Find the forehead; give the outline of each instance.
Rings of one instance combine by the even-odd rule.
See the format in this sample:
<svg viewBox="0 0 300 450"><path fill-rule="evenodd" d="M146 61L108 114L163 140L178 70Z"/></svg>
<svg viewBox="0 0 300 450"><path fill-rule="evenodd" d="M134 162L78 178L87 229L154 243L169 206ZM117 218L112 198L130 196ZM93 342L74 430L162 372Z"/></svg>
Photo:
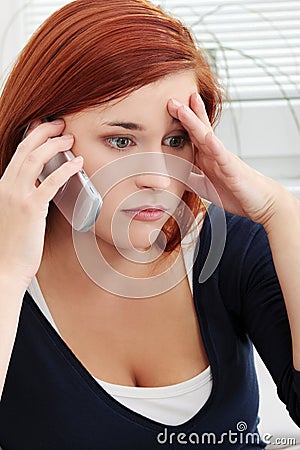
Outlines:
<svg viewBox="0 0 300 450"><path fill-rule="evenodd" d="M151 116L154 121L158 113L162 112L167 113L167 103L169 99L174 98L184 104L188 105L191 94L197 90L197 84L195 75L193 71L185 71L166 76L150 84L146 85L115 101L109 102L103 107L95 108L94 111L105 115L108 121L115 120L118 116L120 119L131 116L133 121L139 121L143 116L147 117Z"/></svg>
<svg viewBox="0 0 300 450"><path fill-rule="evenodd" d="M82 126L85 130L98 128L111 123L132 123L139 124L142 128L155 129L168 126L172 123L177 122L170 115L167 108L167 104L169 99L173 98L184 104L189 105L189 100L192 93L198 90L196 78L194 71L188 71L176 72L138 89L129 94L99 106L95 106L74 114L69 115L68 120L71 122L76 122L77 130Z"/></svg>
<svg viewBox="0 0 300 450"><path fill-rule="evenodd" d="M121 99L116 102L112 102L109 106L116 106L120 103L129 103L137 101L142 101L146 98L149 100L157 101L161 99L169 98L170 95L176 95L180 99L179 97L188 101L188 97L197 89L196 77L193 71L184 71L166 76L154 82L144 86L134 91L130 94Z"/></svg>

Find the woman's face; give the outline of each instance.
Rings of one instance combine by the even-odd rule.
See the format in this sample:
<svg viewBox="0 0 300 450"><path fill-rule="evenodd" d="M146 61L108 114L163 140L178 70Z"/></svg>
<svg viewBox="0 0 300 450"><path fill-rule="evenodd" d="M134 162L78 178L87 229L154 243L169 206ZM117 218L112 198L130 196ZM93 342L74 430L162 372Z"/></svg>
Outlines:
<svg viewBox="0 0 300 450"><path fill-rule="evenodd" d="M193 71L186 71L171 75L137 90L122 99L72 115L65 116L66 132L75 135L73 150L74 155L82 155L84 159L84 169L103 197L103 205L95 227L95 233L98 240L122 249L134 248L142 251L148 249L165 223L175 210L186 188L184 182L187 178L193 161L193 147L186 132L178 121L168 113L167 106L169 98L175 98L188 106L191 94L198 90ZM141 213L132 212L133 209L141 208L144 204L146 208L161 206L167 210Z"/></svg>

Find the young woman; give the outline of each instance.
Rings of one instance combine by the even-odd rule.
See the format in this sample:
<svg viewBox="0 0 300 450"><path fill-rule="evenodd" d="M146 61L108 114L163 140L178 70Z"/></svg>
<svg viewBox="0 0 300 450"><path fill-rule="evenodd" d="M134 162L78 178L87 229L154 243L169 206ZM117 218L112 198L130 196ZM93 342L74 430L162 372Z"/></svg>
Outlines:
<svg viewBox="0 0 300 450"><path fill-rule="evenodd" d="M174 448L214 447L258 449L267 445L257 433L259 396L252 351L253 342L271 374L293 420L300 426L300 202L281 186L251 168L229 152L215 136L212 128L220 111L221 93L203 52L198 50L187 29L160 9L143 0L75 0L51 16L33 36L21 54L3 90L0 106L0 149L1 153L0 214L0 343L0 445L5 449L93 450L106 449L155 449L165 445ZM95 227L86 232L76 232L51 200L60 188L83 167L104 199ZM43 181L37 181L46 163L56 154L71 149L77 158L61 166ZM185 252L185 238L190 244Z"/></svg>

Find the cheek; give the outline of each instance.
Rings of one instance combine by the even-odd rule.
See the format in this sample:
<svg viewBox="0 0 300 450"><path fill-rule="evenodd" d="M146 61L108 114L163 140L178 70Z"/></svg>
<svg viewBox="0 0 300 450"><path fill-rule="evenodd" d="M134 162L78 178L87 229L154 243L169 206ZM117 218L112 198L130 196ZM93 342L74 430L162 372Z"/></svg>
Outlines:
<svg viewBox="0 0 300 450"><path fill-rule="evenodd" d="M186 189L186 185L181 181L176 180L172 183L173 185L172 192L174 195L175 202L179 203Z"/></svg>
<svg viewBox="0 0 300 450"><path fill-rule="evenodd" d="M120 236L124 234L124 230L128 227L127 225L128 219L119 210L124 207L124 202L129 196L129 190L126 183L119 183L119 184L110 189L103 198L103 203L95 228L97 236L112 244Z"/></svg>
<svg viewBox="0 0 300 450"><path fill-rule="evenodd" d="M118 209L121 208L123 203L126 198L126 190L124 187L121 190L119 186L115 186L107 192L103 198L103 204L100 213L99 218L101 219L101 223L106 226L110 225L113 219L115 213L118 213Z"/></svg>
<svg viewBox="0 0 300 450"><path fill-rule="evenodd" d="M189 181L190 175L193 170L194 164L195 163L194 159L194 155L192 154L190 159L186 160L185 159L185 163L181 165L180 169L178 170L176 179L175 180L175 187L176 191L181 198L183 194L187 187Z"/></svg>

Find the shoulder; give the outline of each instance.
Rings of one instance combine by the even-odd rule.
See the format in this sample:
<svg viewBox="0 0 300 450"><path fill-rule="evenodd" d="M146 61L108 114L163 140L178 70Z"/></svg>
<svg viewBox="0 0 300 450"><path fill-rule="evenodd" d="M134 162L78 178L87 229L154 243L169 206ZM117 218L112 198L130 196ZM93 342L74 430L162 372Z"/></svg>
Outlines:
<svg viewBox="0 0 300 450"><path fill-rule="evenodd" d="M203 283L210 289L212 285L216 286L226 304L238 311L249 288L255 284L260 283L261 276L267 275L274 278L275 272L267 235L262 225L254 222L248 218L235 215L219 208L214 205L209 206L199 237L199 244L198 251L195 261L197 278L200 282L201 273L208 269L208 273Z"/></svg>
<svg viewBox="0 0 300 450"><path fill-rule="evenodd" d="M203 250L207 250L207 246L211 246L213 239L220 240L222 237L224 241L223 252L220 261L224 259L239 255L239 259L244 258L250 249L255 252L260 252L262 247L268 247L268 239L263 226L246 217L238 216L223 210L214 205L211 204L207 211L200 234L199 244L203 246Z"/></svg>
<svg viewBox="0 0 300 450"><path fill-rule="evenodd" d="M207 209L207 213L204 220L202 231L207 231L211 228L213 224L222 222L223 221L226 225L226 233L228 237L234 233L238 233L237 237L243 236L244 238L263 229L262 225L257 223L246 217L239 216L224 210L212 204L211 203Z"/></svg>

